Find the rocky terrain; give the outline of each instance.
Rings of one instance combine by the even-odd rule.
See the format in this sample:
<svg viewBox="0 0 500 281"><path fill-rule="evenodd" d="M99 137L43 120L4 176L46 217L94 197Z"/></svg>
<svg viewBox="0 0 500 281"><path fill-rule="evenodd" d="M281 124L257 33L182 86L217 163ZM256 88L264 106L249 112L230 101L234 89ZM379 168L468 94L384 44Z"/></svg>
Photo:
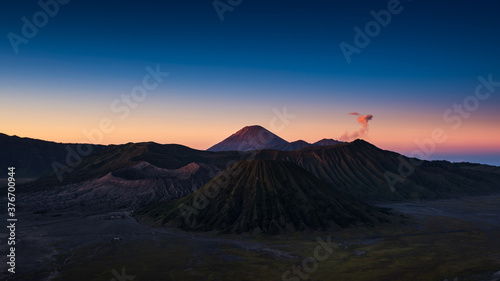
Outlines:
<svg viewBox="0 0 500 281"><path fill-rule="evenodd" d="M155 225L162 225L180 227L184 229L242 233L242 232L275 234L298 231L311 230L339 229L354 225L375 225L383 222L387 223L391 221L391 217L388 212L374 208L334 188L323 183L305 170L294 164L288 162L264 160L242 160L223 172L192 194L177 201L160 203L144 209L137 213L137 217L144 222L149 222Z"/></svg>

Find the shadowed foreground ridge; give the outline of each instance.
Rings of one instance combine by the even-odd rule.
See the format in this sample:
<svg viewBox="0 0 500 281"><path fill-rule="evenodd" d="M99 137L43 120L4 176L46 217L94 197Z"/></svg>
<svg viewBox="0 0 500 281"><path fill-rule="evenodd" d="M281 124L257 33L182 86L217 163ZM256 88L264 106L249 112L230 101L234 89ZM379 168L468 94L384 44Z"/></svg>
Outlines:
<svg viewBox="0 0 500 281"><path fill-rule="evenodd" d="M140 221L157 225L163 225L191 230L213 231L239 233L247 232L252 233L266 233L275 234L288 232L334 228L342 228L353 225L372 225L378 222L389 222L389 216L370 206L325 184L305 170L294 164L287 162L263 160L239 161L238 162L192 194L176 201L164 202L145 208L136 214Z"/></svg>
<svg viewBox="0 0 500 281"><path fill-rule="evenodd" d="M383 150L363 140L359 139L349 143L343 143L331 146L320 146L310 147L297 151L260 150L255 157L261 159L285 161L295 163L326 183L331 185L364 201L378 201L382 202L393 201L402 201L414 199L422 199L426 200L450 198L454 196L477 195L491 194L500 191L500 176L496 167L466 163L452 163L445 161L422 161L404 156L394 152Z"/></svg>

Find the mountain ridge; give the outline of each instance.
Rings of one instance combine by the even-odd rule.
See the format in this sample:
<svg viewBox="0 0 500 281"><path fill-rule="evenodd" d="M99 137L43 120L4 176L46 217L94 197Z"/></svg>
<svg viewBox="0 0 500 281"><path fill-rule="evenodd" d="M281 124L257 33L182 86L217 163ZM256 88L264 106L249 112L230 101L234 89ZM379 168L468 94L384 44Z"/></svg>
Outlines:
<svg viewBox="0 0 500 281"><path fill-rule="evenodd" d="M20 137L15 135L11 136L6 134L0 133L0 162L3 167L16 167L16 172L17 178L37 178L51 171L51 166L53 162L65 163L69 153L72 151L78 151L80 145L89 145L91 148L91 154L99 151L105 147L103 145L68 143L63 143L48 141L25 137Z"/></svg>
<svg viewBox="0 0 500 281"><path fill-rule="evenodd" d="M173 202L164 202L145 208L137 213L136 217L141 221L158 226L162 225L190 230L213 231L228 233L266 233L273 234L309 230L315 230L338 229L356 225L372 225L382 222L390 222L387 214L331 187L328 186L302 168L290 162L269 160L241 160L223 172L226 176L219 175L192 194ZM209 201L203 208L199 207L199 197Z"/></svg>
<svg viewBox="0 0 500 281"><path fill-rule="evenodd" d="M63 175L61 182L53 171L49 171L34 182L19 184L19 192L41 191L69 184L83 184L87 181L102 177L109 173L127 169L143 161L162 169L178 169L192 163L205 164L218 171L226 169L230 163L248 159L287 161L297 164L322 181L344 192L366 201L375 202L402 201L421 199L428 200L450 198L455 196L488 194L500 191L500 174L496 167L466 163L453 163L442 161L420 161L420 165L414 167L415 171L408 175L399 175L400 163L416 161L397 153L380 149L364 140L356 140L349 143L343 143L327 146L312 146L292 151L283 151L272 149L265 149L246 153L234 151L213 152L193 149L180 145L163 145L152 142L105 146L101 149L82 159L81 163L70 172ZM18 148L16 152L10 152L29 161L34 156L29 153L22 155L23 151L31 150ZM402 179L391 186L386 178L387 172ZM196 180L194 190L202 186L204 182ZM47 162L45 169L50 169L50 162ZM206 174L197 178L208 179Z"/></svg>
<svg viewBox="0 0 500 281"><path fill-rule="evenodd" d="M285 151L289 151L298 150L306 147L315 146L323 146L339 144L343 142L332 139L327 139L325 138L314 143L309 143L303 140L298 140L293 142L289 142L281 138L263 127L259 125L253 125L251 126L246 126L239 130L220 142L207 149L207 151L219 152L220 151L252 151L264 149L275 149Z"/></svg>

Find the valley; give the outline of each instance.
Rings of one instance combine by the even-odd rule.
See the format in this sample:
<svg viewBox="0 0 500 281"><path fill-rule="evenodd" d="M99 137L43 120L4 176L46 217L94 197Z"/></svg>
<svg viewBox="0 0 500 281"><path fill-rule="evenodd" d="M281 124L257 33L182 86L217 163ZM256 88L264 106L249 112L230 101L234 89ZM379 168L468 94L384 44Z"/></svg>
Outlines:
<svg viewBox="0 0 500 281"><path fill-rule="evenodd" d="M397 173L400 160L412 160L394 152L383 150L361 139L346 143L325 139L314 145L297 142L289 143L279 140L269 150L257 137L266 133L261 126L244 127L229 139L229 146L224 141L216 147L222 148L245 143L245 148L262 147L257 150L202 151L175 144L164 145L151 142L103 146L83 159L73 171L65 174L62 180L39 155L25 155L22 161L41 161L38 167L27 166L22 174L37 175L36 179L20 180L16 192L16 271L16 275L2 274L2 278L8 280L278 280L290 281L311 280L486 280L500 280L495 274L500 270L500 208L500 175L496 166L440 161L422 161L411 175L391 189L384 177L385 172ZM65 145L23 139L17 154L26 143L63 151ZM0 251L8 251L7 244L0 244ZM12 137L9 141L16 142L20 138ZM15 154L4 149L3 154Z"/></svg>
<svg viewBox="0 0 500 281"><path fill-rule="evenodd" d="M494 273L500 270L500 242L497 238L500 234L500 210L496 207L500 202L500 195L446 200L383 204L405 214L405 223L397 225L381 225L374 227L352 227L333 232L317 231L298 232L284 235L217 234L213 232L188 232L172 228L146 226L137 222L126 209L119 211L96 214L85 214L81 212L52 212L43 214L19 213L19 254L19 273L6 280L25 280L29 278L40 280L109 280L114 278L112 269L120 273L123 267L128 275L134 276L136 280L223 280L295 280L292 275L282 279L282 275L294 265L300 266L305 258L312 256L320 238L326 241L330 235L332 253L326 260L318 262L316 271L307 274L309 280L328 280L333 276L341 280L429 280L441 281L447 278L451 280L456 277L460 280L491 280Z"/></svg>

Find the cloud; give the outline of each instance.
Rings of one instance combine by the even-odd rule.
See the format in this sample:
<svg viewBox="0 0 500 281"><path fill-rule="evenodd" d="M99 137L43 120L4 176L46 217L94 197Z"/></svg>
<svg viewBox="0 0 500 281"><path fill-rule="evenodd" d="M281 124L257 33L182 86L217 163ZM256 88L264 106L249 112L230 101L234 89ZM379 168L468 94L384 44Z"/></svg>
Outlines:
<svg viewBox="0 0 500 281"><path fill-rule="evenodd" d="M368 126L368 122L373 119L373 115L369 114L365 115L363 115L357 112L352 112L348 114L352 115L357 116L357 122L363 127L359 129L359 130L352 133L346 132L340 137L341 142L342 141L351 141L351 140L359 138L363 136L367 133L369 128Z"/></svg>

